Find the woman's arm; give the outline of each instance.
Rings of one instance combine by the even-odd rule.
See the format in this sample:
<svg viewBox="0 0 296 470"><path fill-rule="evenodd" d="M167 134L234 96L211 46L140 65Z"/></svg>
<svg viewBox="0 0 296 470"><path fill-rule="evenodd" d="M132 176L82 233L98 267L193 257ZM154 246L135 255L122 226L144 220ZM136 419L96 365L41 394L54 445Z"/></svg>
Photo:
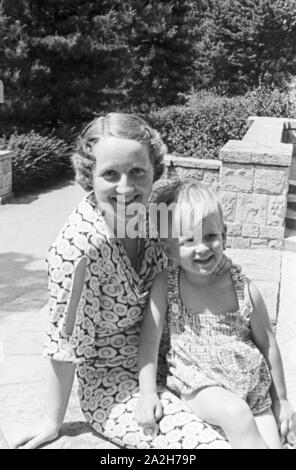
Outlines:
<svg viewBox="0 0 296 470"><path fill-rule="evenodd" d="M281 434L286 434L288 430L292 425L292 408L287 399L287 390L285 381L283 365L281 356L270 322L266 306L260 292L252 281L249 286L250 294L253 303L254 311L251 316L251 326L253 338L255 343L265 358L269 368L272 379L272 383L270 391L272 401L272 405L275 416L281 429Z"/></svg>
<svg viewBox="0 0 296 470"><path fill-rule="evenodd" d="M163 271L156 277L152 286L148 306L143 321L141 329L138 356L139 379L140 397L137 408L135 413L135 417L139 424L143 425L151 424L161 417L162 410L160 402L157 395L157 385L156 380L159 345L162 333L163 325L167 309L167 298L166 275L166 271Z"/></svg>
<svg viewBox="0 0 296 470"><path fill-rule="evenodd" d="M224 253L219 263L215 269L215 274L219 275L217 276L223 275L231 268L233 267L237 269L239 271L241 271L241 266L233 263L231 259L229 258L228 258Z"/></svg>
<svg viewBox="0 0 296 470"><path fill-rule="evenodd" d="M76 364L63 362L59 362L52 360L50 360L47 379L48 380L47 389L47 395L45 411L45 417L60 427L63 422L66 412L73 384L76 366Z"/></svg>
<svg viewBox="0 0 296 470"><path fill-rule="evenodd" d="M0 427L0 450L9 449L10 447Z"/></svg>
<svg viewBox="0 0 296 470"><path fill-rule="evenodd" d="M44 414L32 428L29 432L14 443L14 447L23 446L27 449L32 449L37 447L46 442L53 440L57 438L65 415L73 383L76 366L76 364L69 362L56 361L51 359L47 371L47 395L44 410ZM71 294L66 318L65 329L66 334L70 337L73 332L75 324L77 310L82 293L84 284L86 264L86 259L82 258L76 265Z"/></svg>
<svg viewBox="0 0 296 470"><path fill-rule="evenodd" d="M47 386L48 394L45 407L44 416L40 417L38 421L31 427L30 431L16 441L13 446L14 448L22 446L26 449L34 449L45 443L53 440L57 438L65 415L73 383L75 370L76 366L71 363L59 362L51 360L47 372Z"/></svg>

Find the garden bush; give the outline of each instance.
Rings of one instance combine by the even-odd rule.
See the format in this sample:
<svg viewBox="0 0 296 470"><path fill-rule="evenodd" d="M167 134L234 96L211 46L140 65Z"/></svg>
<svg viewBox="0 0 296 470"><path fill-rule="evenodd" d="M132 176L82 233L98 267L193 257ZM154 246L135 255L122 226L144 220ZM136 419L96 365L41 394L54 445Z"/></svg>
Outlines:
<svg viewBox="0 0 296 470"><path fill-rule="evenodd" d="M13 173L12 189L14 193L21 193L36 190L34 189L46 188L66 178L74 176L70 161L71 147L64 140L51 136L47 137L40 134L35 131L30 131L29 133L12 135L8 141L8 148L13 149L12 175Z"/></svg>
<svg viewBox="0 0 296 470"><path fill-rule="evenodd" d="M280 117L296 117L296 110L294 90L280 90L261 87L244 95L236 97L219 96L213 92L202 92L188 96L186 106L173 106L157 110L150 115L150 120L159 131L167 144L169 151L179 156L207 159L218 159L220 148L230 139L241 139L247 130L247 119L250 115Z"/></svg>

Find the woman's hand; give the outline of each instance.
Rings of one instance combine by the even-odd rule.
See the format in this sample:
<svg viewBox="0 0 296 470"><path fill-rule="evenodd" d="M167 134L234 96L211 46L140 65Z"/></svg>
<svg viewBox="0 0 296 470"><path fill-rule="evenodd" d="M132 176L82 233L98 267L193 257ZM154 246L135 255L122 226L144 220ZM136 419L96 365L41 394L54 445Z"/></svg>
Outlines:
<svg viewBox="0 0 296 470"><path fill-rule="evenodd" d="M241 271L241 267L239 265L233 264L231 259L229 258L228 258L224 253L219 263L214 272L218 275L222 275L226 273L231 267L235 267L237 270Z"/></svg>
<svg viewBox="0 0 296 470"><path fill-rule="evenodd" d="M10 449L10 447L0 427L0 449Z"/></svg>
<svg viewBox="0 0 296 470"><path fill-rule="evenodd" d="M140 395L140 397L136 407L135 414L135 418L137 422L140 426L150 426L155 424L155 422L159 420L162 416L162 405L157 393L155 392L148 392Z"/></svg>
<svg viewBox="0 0 296 470"><path fill-rule="evenodd" d="M287 399L281 399L277 400L274 400L273 404L272 405L273 412L279 428L281 435L284 436L292 429L293 415L294 414L293 409L291 405Z"/></svg>
<svg viewBox="0 0 296 470"><path fill-rule="evenodd" d="M62 424L55 423L48 418L43 416L36 424L32 426L32 430L17 440L12 447L14 449L18 448L27 449L34 449L47 442L55 440L58 437L61 425Z"/></svg>

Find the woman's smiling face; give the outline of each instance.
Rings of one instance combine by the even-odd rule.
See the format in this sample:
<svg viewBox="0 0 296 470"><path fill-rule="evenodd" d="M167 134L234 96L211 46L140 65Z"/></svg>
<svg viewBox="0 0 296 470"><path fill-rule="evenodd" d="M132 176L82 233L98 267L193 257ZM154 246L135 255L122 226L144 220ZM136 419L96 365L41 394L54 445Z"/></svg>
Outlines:
<svg viewBox="0 0 296 470"><path fill-rule="evenodd" d="M93 145L93 154L96 159L96 163L93 174L93 185L94 191L98 204L110 204L117 215L119 207L126 207L130 204L135 203L141 204L146 207L152 190L154 169L149 156L149 149L147 145L134 140L117 138L112 136L101 139L98 143Z"/></svg>

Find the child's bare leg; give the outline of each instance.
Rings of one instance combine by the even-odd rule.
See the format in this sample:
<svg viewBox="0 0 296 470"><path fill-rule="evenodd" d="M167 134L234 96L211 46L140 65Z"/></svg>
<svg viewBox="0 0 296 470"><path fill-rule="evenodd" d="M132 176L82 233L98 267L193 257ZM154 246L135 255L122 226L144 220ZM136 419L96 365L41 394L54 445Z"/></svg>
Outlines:
<svg viewBox="0 0 296 470"><path fill-rule="evenodd" d="M191 410L195 412L197 416L211 424L219 426L223 429L233 449L267 449L268 447L266 443L260 434L254 418L251 411L246 402L236 395L220 387L213 386L202 390L195 394L181 396Z"/></svg>
<svg viewBox="0 0 296 470"><path fill-rule="evenodd" d="M259 431L261 435L267 444L270 449L280 449L281 447L280 438L277 425L272 411L269 407L269 409L260 414L259 414L254 417Z"/></svg>

